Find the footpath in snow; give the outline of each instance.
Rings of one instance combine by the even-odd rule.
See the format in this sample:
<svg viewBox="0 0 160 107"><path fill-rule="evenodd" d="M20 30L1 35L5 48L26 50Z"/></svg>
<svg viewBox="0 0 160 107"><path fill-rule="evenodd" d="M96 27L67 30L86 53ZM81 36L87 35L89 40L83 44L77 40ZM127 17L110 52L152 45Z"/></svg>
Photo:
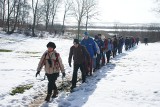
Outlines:
<svg viewBox="0 0 160 107"><path fill-rule="evenodd" d="M58 97L53 100L49 103L43 102L37 105L34 105L34 107L40 106L43 107L118 107L159 107L160 103L160 54L160 43L151 43L147 46L141 44L137 46L126 52L126 51L112 59L110 64L108 64L95 72L92 76L88 77L86 82L77 87L75 92L69 94L66 92L61 92ZM42 54L46 49L46 44L50 41L54 41L57 45L57 51L61 54L66 70L67 75L72 75L72 69L68 65L68 55L69 49L72 44L72 40L45 38L47 39L25 38L17 38L13 37L9 39L3 35L0 35L1 45L0 49L10 49L15 51L7 53L0 52L0 79L1 77L0 86L0 107L30 107L32 102L38 97L41 97L42 93L43 95L47 89L47 80L41 81L35 78L36 69L39 59ZM33 84L34 87L22 94L16 94L14 97L9 94L12 88L23 84ZM19 42L12 43L10 42L16 40L24 40ZM41 72L41 76L43 77L43 72ZM58 80L61 80L60 76Z"/></svg>

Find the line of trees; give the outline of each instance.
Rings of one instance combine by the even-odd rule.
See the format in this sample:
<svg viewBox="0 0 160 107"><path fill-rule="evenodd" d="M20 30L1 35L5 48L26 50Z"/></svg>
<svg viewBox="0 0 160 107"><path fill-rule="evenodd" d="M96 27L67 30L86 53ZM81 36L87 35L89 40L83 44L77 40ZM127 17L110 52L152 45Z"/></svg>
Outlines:
<svg viewBox="0 0 160 107"><path fill-rule="evenodd" d="M57 28L55 28L56 22L56 18L59 12L64 17L60 18L62 19L62 24L60 30L60 31L64 31L65 29L65 24L66 18L72 17L72 19L75 18L77 22L78 29L77 34L77 38L79 38L81 28L79 27L85 23L86 29L87 31L88 24L91 18L95 18L98 13L96 10L97 10L97 1L95 0L0 0L0 27L2 27L6 32L6 33L10 34L14 33L17 29L31 29L32 35L32 36L36 36L35 32L38 28L43 26L43 29L47 31L53 31Z"/></svg>

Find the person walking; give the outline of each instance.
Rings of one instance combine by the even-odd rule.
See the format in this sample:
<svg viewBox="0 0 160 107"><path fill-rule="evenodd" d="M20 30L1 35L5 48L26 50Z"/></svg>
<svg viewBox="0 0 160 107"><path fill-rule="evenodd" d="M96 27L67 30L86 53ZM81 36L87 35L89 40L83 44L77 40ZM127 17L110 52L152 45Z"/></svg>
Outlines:
<svg viewBox="0 0 160 107"><path fill-rule="evenodd" d="M84 83L86 78L86 73L85 69L86 71L85 66L85 61L88 61L87 64L90 65L90 57L88 52L85 47L79 44L79 40L78 39L74 39L73 44L75 45L71 46L69 54L68 62L70 67L71 67L72 58L73 56L74 65L73 63L73 68L72 83L71 90L76 87L77 79L77 73L79 68L80 68L82 75L82 83Z"/></svg>
<svg viewBox="0 0 160 107"><path fill-rule="evenodd" d="M89 33L87 32L84 33L84 38L81 42L81 45L85 46L90 55L91 59L90 57L91 62L90 60L91 64L90 62L90 67L89 74L92 75L93 63L94 55L95 57L97 53L97 49L95 43L93 39L89 37ZM88 76L88 73L87 74Z"/></svg>
<svg viewBox="0 0 160 107"><path fill-rule="evenodd" d="M46 95L45 101L47 101L47 102L50 100L51 94L53 99L54 98L57 97L58 93L57 87L55 81L56 83L57 78L59 75L60 69L62 73L63 78L64 76L65 78L65 71L64 66L62 62L62 60L59 53L57 53L55 49L56 47L55 43L51 42L50 41L47 45L48 50L45 51L40 60L37 68L36 76L36 78L39 73L40 75L40 70L41 72L43 65L45 68L45 74L47 77L48 81L48 85L47 96ZM53 94L52 96L52 91L54 91Z"/></svg>

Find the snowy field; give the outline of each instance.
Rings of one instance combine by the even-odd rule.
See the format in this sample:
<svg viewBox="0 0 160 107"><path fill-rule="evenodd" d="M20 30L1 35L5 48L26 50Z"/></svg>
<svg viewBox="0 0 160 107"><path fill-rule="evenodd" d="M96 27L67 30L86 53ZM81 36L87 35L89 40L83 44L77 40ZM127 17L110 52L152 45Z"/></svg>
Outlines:
<svg viewBox="0 0 160 107"><path fill-rule="evenodd" d="M58 97L53 100L49 103L42 102L39 106L43 107L103 107L159 107L160 105L160 52L160 43L151 43L147 46L141 44L128 51L121 54L112 59L110 64L108 64L97 71L92 76L87 78L87 82L82 84L74 90L77 90L70 94L65 92L61 92ZM0 107L31 107L30 104L38 97L47 90L47 80L41 81L44 75L44 70L41 71L41 75L39 77L35 78L36 69L38 64L39 59L43 53L46 49L46 44L50 41L55 42L57 46L56 50L60 53L66 70L66 75L72 75L72 69L68 65L68 57L70 46L72 46L72 40L63 39L57 38L52 38L48 37L43 39L36 38L26 37L22 35L17 36L16 34L9 36L0 33L0 49L5 49L12 50L12 52L0 52ZM10 95L11 90L17 86L27 84L32 84L33 86L31 89L26 91L22 94L17 94L13 96ZM61 75L57 80L61 81Z"/></svg>

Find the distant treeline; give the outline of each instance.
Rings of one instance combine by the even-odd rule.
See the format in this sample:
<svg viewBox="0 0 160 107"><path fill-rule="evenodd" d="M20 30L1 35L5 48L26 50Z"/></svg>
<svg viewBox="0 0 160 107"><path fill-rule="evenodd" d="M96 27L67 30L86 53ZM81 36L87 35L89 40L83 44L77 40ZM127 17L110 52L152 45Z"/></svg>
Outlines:
<svg viewBox="0 0 160 107"><path fill-rule="evenodd" d="M94 37L96 34L101 33L103 35L109 35L107 36L112 37L114 35L126 37L134 36L135 37L139 37L142 42L144 41L142 40L146 37L148 38L149 42L155 42L160 41L160 26L153 24L153 25L151 24L150 26L146 25L146 26L112 26L88 26L88 29L94 29L92 30L88 30L89 34ZM55 34L62 35L66 32L70 33L69 34L76 35L77 33L77 26L64 26L64 30L63 32L61 31L62 25L60 24L54 24L54 26L50 25L48 25L48 29L46 31L45 26L46 25L38 24L36 26L36 30L35 32L36 36L43 36L43 33L47 31L48 32L51 34ZM20 33L22 33L28 36L32 36L31 31L32 25L26 23L20 24L18 21L17 26L15 32ZM81 36L85 31L86 30L81 30L80 32ZM2 20L0 20L0 27L2 27ZM8 29L4 27L3 26L3 30L5 31ZM82 29L86 27L85 26L81 26ZM11 23L10 23L11 25L13 24ZM67 35L67 34L65 35L66 37ZM97 30L100 29L102 30ZM107 31L105 30L108 29Z"/></svg>
<svg viewBox="0 0 160 107"><path fill-rule="evenodd" d="M126 29L133 29L137 30L135 29L142 30L156 30L160 31L160 25L158 24L154 25L148 25L144 26L146 25L138 26L139 25L135 26L137 25L133 26L128 25L122 26L123 25L119 26L113 26L115 25L111 26L88 26L88 28L95 29L116 29L114 30L119 29L123 30ZM77 26L68 26L65 28L77 28ZM82 29L86 27L84 26L79 27L82 28Z"/></svg>
<svg viewBox="0 0 160 107"><path fill-rule="evenodd" d="M160 41L160 27L152 27L154 26L148 27L143 26L141 27L137 26L136 28L136 26L132 27L133 26L129 27L123 26L119 27L118 26L116 30L114 27L115 26L105 27L99 27L95 26L97 27L88 27L91 28L96 28L93 30L88 30L88 31L90 35L90 36L94 37L96 35L100 33L101 34L105 36L106 35L108 35L108 37L113 37L114 35L119 36L123 36L124 38L127 37L139 37L140 41L143 42L144 38L148 38L149 42L156 42ZM69 32L72 32L76 34L77 31L75 29L73 30L74 29L71 30L71 28L76 28L74 27L76 26L72 27L74 26L70 26L65 28L69 28L70 30L66 30ZM85 30L81 30L81 34L84 34L82 33L86 31ZM112 29L111 31L107 30L106 32L106 29ZM138 29L133 31L132 31L133 29ZM100 30L95 30L97 29L102 29ZM117 29L121 29L122 30L117 30Z"/></svg>

